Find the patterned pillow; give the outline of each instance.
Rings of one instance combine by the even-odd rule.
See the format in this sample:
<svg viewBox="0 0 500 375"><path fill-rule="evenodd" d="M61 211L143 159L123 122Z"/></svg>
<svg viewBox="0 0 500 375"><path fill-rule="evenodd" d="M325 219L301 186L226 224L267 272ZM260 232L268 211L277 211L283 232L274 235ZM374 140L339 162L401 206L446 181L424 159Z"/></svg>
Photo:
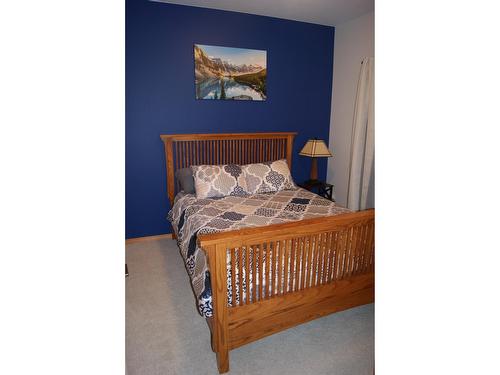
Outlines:
<svg viewBox="0 0 500 375"><path fill-rule="evenodd" d="M225 165L207 165L191 166L193 173L196 195L197 199L218 197L222 197L230 195L244 195L248 194L246 187L246 180L243 172L241 166L234 164L229 164Z"/></svg>
<svg viewBox="0 0 500 375"><path fill-rule="evenodd" d="M249 194L256 194L295 189L296 187L285 159L279 161L251 164L242 166L246 180L246 187Z"/></svg>

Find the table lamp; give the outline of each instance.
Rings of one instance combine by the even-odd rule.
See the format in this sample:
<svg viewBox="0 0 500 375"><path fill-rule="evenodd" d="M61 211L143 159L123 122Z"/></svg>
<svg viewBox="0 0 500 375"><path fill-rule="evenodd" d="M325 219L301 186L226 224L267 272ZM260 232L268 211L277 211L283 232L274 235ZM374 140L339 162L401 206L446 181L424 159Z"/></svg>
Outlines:
<svg viewBox="0 0 500 375"><path fill-rule="evenodd" d="M326 145L324 141L316 138L307 141L307 142L302 149L299 154L300 155L310 157L312 158L310 177L310 180L306 183L313 183L318 181L317 164L317 157L331 157L333 156Z"/></svg>

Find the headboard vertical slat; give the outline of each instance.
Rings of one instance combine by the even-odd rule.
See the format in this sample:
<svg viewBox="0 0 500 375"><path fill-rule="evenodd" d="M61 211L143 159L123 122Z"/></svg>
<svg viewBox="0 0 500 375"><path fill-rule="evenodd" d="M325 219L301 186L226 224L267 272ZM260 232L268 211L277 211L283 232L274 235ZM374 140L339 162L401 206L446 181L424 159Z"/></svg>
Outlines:
<svg viewBox="0 0 500 375"><path fill-rule="evenodd" d="M205 141L195 141L195 146L196 144L195 151L195 164L200 164L201 159L200 155L207 152L206 148Z"/></svg>
<svg viewBox="0 0 500 375"><path fill-rule="evenodd" d="M184 142L180 142L181 148L180 154L181 156L181 166L179 167L183 168L186 164L187 160L187 143L183 141Z"/></svg>
<svg viewBox="0 0 500 375"><path fill-rule="evenodd" d="M236 154L236 158L237 164L242 164L241 155L241 140L237 140L235 141L236 145L236 151L235 149Z"/></svg>
<svg viewBox="0 0 500 375"><path fill-rule="evenodd" d="M234 163L239 164L246 164L286 159L290 169L292 161L293 142L296 132L276 132L272 133L243 133L221 134L188 134L164 135L160 136L164 143L166 159L167 185L168 197L172 205L176 192L176 186L175 171L194 165L206 164L215 165Z"/></svg>

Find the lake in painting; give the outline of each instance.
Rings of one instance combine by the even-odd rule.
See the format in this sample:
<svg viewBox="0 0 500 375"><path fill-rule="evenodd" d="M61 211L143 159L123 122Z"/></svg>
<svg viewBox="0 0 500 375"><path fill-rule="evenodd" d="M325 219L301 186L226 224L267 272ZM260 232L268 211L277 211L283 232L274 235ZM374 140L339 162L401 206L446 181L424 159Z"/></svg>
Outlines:
<svg viewBox="0 0 500 375"><path fill-rule="evenodd" d="M266 80L267 72L266 63L267 57L266 51L248 49L224 47L200 45L194 45L196 99L227 100L266 100Z"/></svg>

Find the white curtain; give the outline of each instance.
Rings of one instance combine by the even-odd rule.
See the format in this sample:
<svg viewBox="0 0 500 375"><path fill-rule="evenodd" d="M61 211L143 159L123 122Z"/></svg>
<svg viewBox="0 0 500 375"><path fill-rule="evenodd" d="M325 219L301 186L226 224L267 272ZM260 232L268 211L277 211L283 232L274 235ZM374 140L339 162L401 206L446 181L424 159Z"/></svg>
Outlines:
<svg viewBox="0 0 500 375"><path fill-rule="evenodd" d="M351 152L349 178L347 204L348 208L355 210L361 210L374 207L374 100L374 59L370 57L362 59L356 98L354 113L351 143Z"/></svg>

